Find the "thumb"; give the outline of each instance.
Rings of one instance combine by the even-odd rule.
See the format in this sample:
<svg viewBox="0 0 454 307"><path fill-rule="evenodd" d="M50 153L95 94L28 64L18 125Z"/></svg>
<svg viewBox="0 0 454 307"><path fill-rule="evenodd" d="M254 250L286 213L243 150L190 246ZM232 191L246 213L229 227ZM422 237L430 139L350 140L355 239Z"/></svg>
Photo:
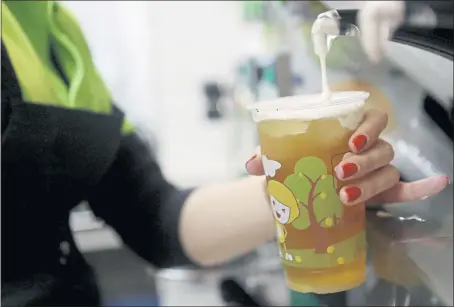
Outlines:
<svg viewBox="0 0 454 307"><path fill-rule="evenodd" d="M258 147L255 154L248 159L245 165L245 167L247 171L250 175L254 175L259 176L264 174L263 164L262 164L260 147Z"/></svg>

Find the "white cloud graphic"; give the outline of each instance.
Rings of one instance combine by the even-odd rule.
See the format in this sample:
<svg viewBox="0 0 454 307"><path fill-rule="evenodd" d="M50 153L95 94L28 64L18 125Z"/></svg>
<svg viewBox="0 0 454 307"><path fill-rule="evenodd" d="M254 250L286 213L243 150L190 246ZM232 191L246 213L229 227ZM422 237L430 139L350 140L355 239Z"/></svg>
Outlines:
<svg viewBox="0 0 454 307"><path fill-rule="evenodd" d="M264 154L262 157L262 162L265 174L268 177L273 177L276 175L276 171L281 168L281 164L279 162L272 160L268 159Z"/></svg>

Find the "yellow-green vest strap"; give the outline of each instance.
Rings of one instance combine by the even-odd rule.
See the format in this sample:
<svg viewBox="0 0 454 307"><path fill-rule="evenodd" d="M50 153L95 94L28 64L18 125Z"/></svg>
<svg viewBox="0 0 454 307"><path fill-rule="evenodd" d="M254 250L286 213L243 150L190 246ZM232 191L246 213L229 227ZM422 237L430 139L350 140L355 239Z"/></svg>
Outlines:
<svg viewBox="0 0 454 307"><path fill-rule="evenodd" d="M73 108L108 114L112 112L112 101L110 93L103 81L92 60L89 49L82 32L75 18L63 7L55 1L2 1L2 38L7 49L20 84L24 100L29 102L56 105L67 108ZM70 82L69 89L56 73L50 61L47 47L49 43L46 38L51 36L55 41L55 52L62 67ZM132 132L135 127L125 119L121 132L126 133Z"/></svg>
<svg viewBox="0 0 454 307"><path fill-rule="evenodd" d="M22 98L26 101L37 101L50 104L60 104L64 98L52 82L53 80L50 72L42 62L27 36L6 4L2 0L2 39L16 73L19 82L21 86Z"/></svg>
<svg viewBox="0 0 454 307"><path fill-rule="evenodd" d="M77 101L77 107L89 109L96 112L112 112L112 100L111 95L107 87L103 81L93 62L89 48L82 31L77 21L72 14L61 5L54 1L49 1L54 6L50 10L54 12L54 18L51 18L51 26L52 32L56 38L61 40L74 54L78 54L79 59L82 63L81 67L85 68L84 77L74 81L80 82L80 84L76 84L74 92L70 91L69 96ZM129 121L125 119L122 128L123 133L129 133L134 131L134 127ZM71 61L62 61L65 70L68 75L72 72L74 73L74 69L71 65ZM58 54L64 55L64 48L60 47L62 52ZM66 42L64 34L69 38Z"/></svg>

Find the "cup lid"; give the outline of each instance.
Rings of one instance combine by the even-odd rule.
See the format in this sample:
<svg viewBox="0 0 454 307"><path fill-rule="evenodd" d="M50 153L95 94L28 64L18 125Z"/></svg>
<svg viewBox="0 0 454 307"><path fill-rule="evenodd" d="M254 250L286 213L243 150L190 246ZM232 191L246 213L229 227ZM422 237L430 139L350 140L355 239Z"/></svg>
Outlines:
<svg viewBox="0 0 454 307"><path fill-rule="evenodd" d="M328 99L320 94L313 94L292 96L284 97L268 101L257 102L247 106L247 109L253 111L258 111L271 109L290 110L295 110L311 108L327 108L343 104L361 101L365 101L370 95L368 92L360 91L344 91L340 92L333 92Z"/></svg>
<svg viewBox="0 0 454 307"><path fill-rule="evenodd" d="M324 118L343 116L353 113L364 105L365 100L369 97L369 93L361 91L345 91L332 93L328 99L320 94L292 96L280 98L274 100L254 103L246 107L252 114L255 121L278 119L285 120L291 119L308 120L314 120Z"/></svg>

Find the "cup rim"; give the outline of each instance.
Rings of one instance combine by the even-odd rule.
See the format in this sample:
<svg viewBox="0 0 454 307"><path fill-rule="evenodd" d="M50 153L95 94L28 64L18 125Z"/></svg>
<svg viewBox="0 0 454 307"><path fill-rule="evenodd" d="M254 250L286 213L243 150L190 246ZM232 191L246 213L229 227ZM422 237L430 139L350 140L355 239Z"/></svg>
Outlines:
<svg viewBox="0 0 454 307"><path fill-rule="evenodd" d="M314 109L321 108L319 109L334 107L340 105L366 101L370 95L370 93L363 91L338 91L331 94L329 103L325 102L321 94L310 94L291 96L283 97L272 100L252 103L252 104L246 107L249 111L254 112L267 111L272 110L276 111L297 110ZM300 100L303 102L295 103L295 100Z"/></svg>

